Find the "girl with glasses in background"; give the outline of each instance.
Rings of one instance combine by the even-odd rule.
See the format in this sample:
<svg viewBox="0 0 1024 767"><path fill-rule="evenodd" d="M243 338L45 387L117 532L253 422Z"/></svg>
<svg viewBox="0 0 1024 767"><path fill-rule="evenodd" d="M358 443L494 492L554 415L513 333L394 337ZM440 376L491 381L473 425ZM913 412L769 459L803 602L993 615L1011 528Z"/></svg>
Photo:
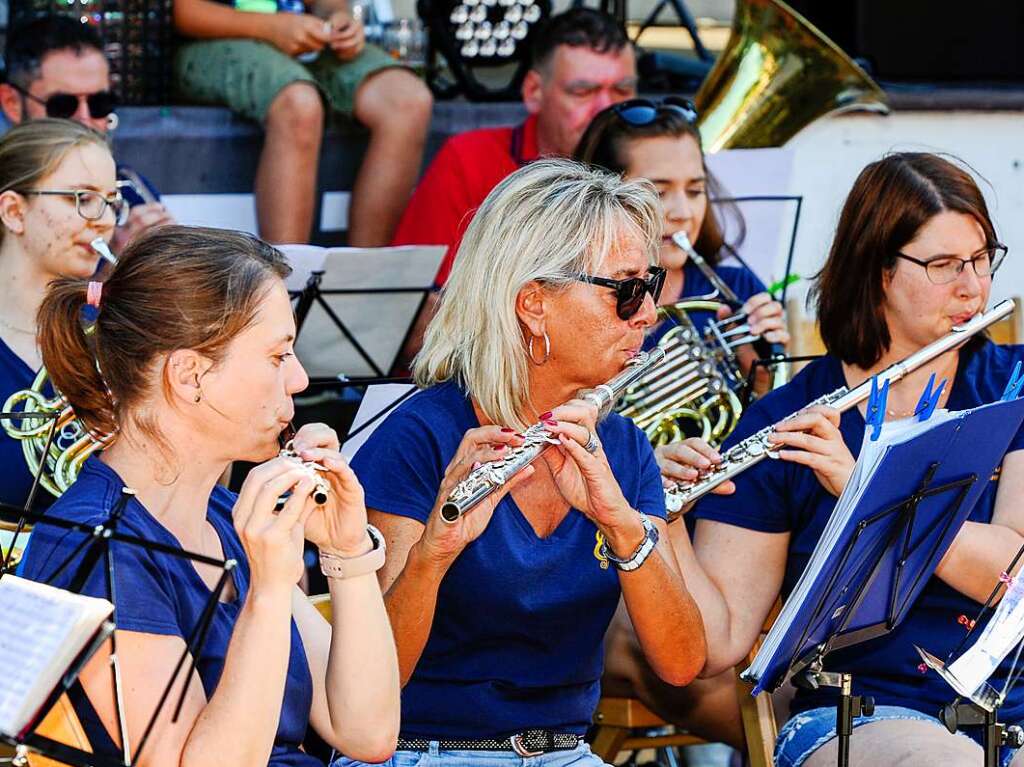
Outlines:
<svg viewBox="0 0 1024 767"><path fill-rule="evenodd" d="M87 127L68 120L42 119L17 125L0 138L0 348L0 406L13 392L30 387L42 362L36 338L36 316L48 283L60 277L88 278L96 272L101 258L91 244L97 238L109 243L117 222L127 211L118 193L114 162L104 136ZM22 506L33 483L22 453L21 445L0 429L0 501ZM42 491L39 502L50 501Z"/></svg>

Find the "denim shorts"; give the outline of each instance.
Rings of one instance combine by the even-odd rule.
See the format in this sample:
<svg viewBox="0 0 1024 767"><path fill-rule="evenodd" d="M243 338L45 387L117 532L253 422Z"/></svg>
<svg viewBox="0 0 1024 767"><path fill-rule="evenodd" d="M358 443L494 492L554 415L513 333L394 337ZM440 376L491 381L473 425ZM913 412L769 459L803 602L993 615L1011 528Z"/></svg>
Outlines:
<svg viewBox="0 0 1024 767"><path fill-rule="evenodd" d="M792 717L780 730L774 754L775 767L800 767L814 752L836 736L836 709L832 707L821 707L802 712ZM912 720L928 722L944 729L945 727L937 718L907 707L888 705L876 705L874 715L854 717L853 728L870 722L892 720ZM959 736L978 742L981 735L980 728L971 728L971 736L964 732L957 732ZM1001 764L1006 767L1012 759L1014 751L1005 747L1001 754ZM978 738L972 737L976 733Z"/></svg>
<svg viewBox="0 0 1024 767"><path fill-rule="evenodd" d="M341 757L332 762L331 767L611 767L591 752L589 745L582 743L574 750L554 751L531 757L522 757L510 751L440 750L435 740L427 751L399 751L390 759L378 765L373 765Z"/></svg>

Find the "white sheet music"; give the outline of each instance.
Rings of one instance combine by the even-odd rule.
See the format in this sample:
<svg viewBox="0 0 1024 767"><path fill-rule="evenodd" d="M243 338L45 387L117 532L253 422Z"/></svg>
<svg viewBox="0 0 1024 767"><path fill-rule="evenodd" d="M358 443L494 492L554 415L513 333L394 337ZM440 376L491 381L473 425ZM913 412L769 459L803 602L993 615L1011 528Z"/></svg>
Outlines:
<svg viewBox="0 0 1024 767"><path fill-rule="evenodd" d="M0 642L0 731L13 737L20 733L56 685L64 672L113 609L110 601L75 594L8 574L0 578L0 613L4 616Z"/></svg>
<svg viewBox="0 0 1024 767"><path fill-rule="evenodd" d="M293 273L288 282L288 290L302 290L313 271L323 271L320 286L323 291L338 290L368 291L372 290L409 289L418 292L396 293L386 292L324 295L323 299L382 372L386 374L395 358L423 300L423 292L430 289L445 251L444 246L408 246L381 248L323 248L305 245L278 246L293 266ZM334 323L322 306L314 304L307 315L296 344L296 352L307 372L314 377L355 376L372 376L376 373Z"/></svg>
<svg viewBox="0 0 1024 767"><path fill-rule="evenodd" d="M357 412L349 432L357 430L365 423L379 413L390 408L409 392L416 387L411 384L383 384L368 387ZM386 414L343 444L341 452L349 461L380 424L387 418Z"/></svg>

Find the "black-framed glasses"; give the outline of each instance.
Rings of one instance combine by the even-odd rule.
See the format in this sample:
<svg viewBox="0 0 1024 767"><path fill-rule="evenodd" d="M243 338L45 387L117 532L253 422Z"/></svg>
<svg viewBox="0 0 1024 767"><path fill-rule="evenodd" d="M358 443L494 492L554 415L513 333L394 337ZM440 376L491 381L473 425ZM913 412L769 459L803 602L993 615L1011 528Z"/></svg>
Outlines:
<svg viewBox="0 0 1024 767"><path fill-rule="evenodd" d="M680 116L692 125L696 123L698 112L696 107L690 100L680 97L670 96L658 101L642 98L630 99L614 105L612 109L617 116L631 126L640 127L652 124L662 115L668 113Z"/></svg>
<svg viewBox="0 0 1024 767"><path fill-rule="evenodd" d="M53 189L51 190L13 190L18 193L24 195L74 197L77 214L84 219L92 221L101 219L105 215L108 205L113 212L116 224L120 226L126 222L128 216L129 208L119 190L107 195L94 190L80 189Z"/></svg>
<svg viewBox="0 0 1024 767"><path fill-rule="evenodd" d="M953 256L941 256L926 260L918 259L897 251L896 256L924 267L928 278L933 284L941 285L950 283L956 280L969 262L979 278L992 276L1002 264L1008 252L1007 246L998 243L981 251L970 258L966 259Z"/></svg>
<svg viewBox="0 0 1024 767"><path fill-rule="evenodd" d="M88 107L90 116L94 119L100 119L108 116L114 111L117 105L116 97L110 91L104 90L89 94L54 93L45 99L40 98L32 94L26 89L11 83L13 87L25 97L44 106L47 116L52 118L69 119L73 117L78 110L80 101L84 99Z"/></svg>
<svg viewBox="0 0 1024 767"><path fill-rule="evenodd" d="M650 267L647 278L636 277L620 280L588 275L581 275L577 277L578 281L614 289L616 293L616 309L618 317L623 320L628 320L640 311L646 295L649 293L656 305L659 298L665 282L666 270L660 267Z"/></svg>

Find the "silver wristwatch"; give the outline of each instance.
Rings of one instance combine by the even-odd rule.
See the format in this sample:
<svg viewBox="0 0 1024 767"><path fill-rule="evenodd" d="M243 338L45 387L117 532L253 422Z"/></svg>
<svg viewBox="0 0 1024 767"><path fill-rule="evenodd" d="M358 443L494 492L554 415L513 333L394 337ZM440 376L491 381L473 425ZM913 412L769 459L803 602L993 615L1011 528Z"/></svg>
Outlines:
<svg viewBox="0 0 1024 767"><path fill-rule="evenodd" d="M644 538L629 558L619 558L611 551L606 542L602 543L601 551L602 556L612 563L619 569L623 571L633 571L640 567L654 550L659 540L659 532L647 515L640 513L641 519L645 534Z"/></svg>

